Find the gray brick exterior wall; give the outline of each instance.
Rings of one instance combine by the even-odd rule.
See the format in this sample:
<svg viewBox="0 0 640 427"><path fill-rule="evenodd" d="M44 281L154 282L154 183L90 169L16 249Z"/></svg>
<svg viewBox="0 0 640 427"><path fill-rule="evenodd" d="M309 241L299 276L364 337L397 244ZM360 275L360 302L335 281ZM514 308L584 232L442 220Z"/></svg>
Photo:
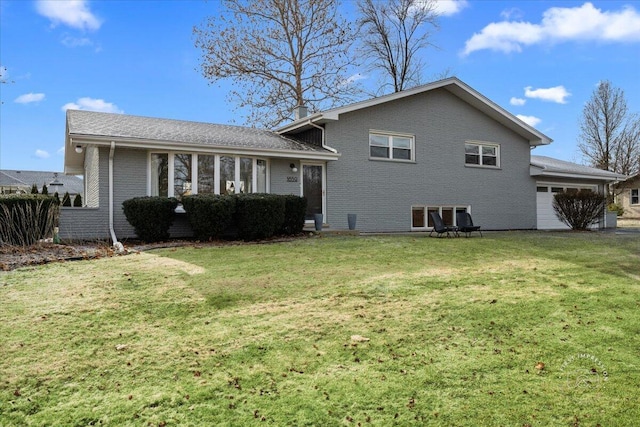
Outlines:
<svg viewBox="0 0 640 427"><path fill-rule="evenodd" d="M327 163L327 221L332 228L347 228L347 213L358 214L358 229L365 231L392 232L411 230L411 205L455 205L470 206L474 221L487 229L530 229L536 226L535 180L529 175L530 151L528 141L443 89L439 89L342 115L339 121L326 124L326 143L340 152L343 156L337 161ZM369 133L371 129L415 135L415 163L369 160ZM466 167L464 145L469 139L500 144L501 167L497 169Z"/></svg>
<svg viewBox="0 0 640 427"><path fill-rule="evenodd" d="M287 194L300 195L301 191L301 173L300 160L282 159L272 159L270 163L271 170L270 173L270 185L271 193L276 194ZM298 171L295 173L291 171L290 164L294 163Z"/></svg>

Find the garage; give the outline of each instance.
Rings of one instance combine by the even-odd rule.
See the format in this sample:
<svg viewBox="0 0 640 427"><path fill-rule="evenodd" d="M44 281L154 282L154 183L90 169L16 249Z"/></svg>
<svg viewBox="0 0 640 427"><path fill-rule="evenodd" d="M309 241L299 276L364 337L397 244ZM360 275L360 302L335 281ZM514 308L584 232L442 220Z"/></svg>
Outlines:
<svg viewBox="0 0 640 427"><path fill-rule="evenodd" d="M559 192L566 191L588 190L603 193L606 184L623 181L627 176L611 172L543 156L531 156L530 175L536 179L536 201L537 229L544 230L555 230L570 229L558 219L553 209L553 195ZM603 219L597 228L606 226Z"/></svg>
<svg viewBox="0 0 640 427"><path fill-rule="evenodd" d="M554 183L538 182L536 195L537 197L537 229L546 230L569 229L567 225L560 221L556 215L553 208L553 198L554 194L564 191L570 191L583 190L598 191L598 186L587 186L576 183L570 183L566 184L558 183Z"/></svg>

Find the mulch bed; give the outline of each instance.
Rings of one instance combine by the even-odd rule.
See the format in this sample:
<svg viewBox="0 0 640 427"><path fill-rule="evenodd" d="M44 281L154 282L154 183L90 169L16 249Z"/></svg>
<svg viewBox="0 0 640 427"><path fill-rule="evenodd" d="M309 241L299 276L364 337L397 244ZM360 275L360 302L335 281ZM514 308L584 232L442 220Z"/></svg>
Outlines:
<svg viewBox="0 0 640 427"><path fill-rule="evenodd" d="M109 243L104 241L96 242L87 241L58 244L43 242L28 247L10 246L0 246L0 271L9 271L21 267L59 262L102 258L129 254L154 249L173 247L194 246L199 247L270 243L289 241L309 236L303 233L297 236L281 237L255 242L229 241L218 241L204 242L189 240L171 240L166 242L148 243L137 241L124 242L125 254L117 254Z"/></svg>

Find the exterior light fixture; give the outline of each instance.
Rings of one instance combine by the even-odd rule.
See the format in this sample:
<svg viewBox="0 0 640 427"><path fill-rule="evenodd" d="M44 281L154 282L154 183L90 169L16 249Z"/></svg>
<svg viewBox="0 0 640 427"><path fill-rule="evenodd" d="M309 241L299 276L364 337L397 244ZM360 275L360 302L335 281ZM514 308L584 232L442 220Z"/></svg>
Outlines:
<svg viewBox="0 0 640 427"><path fill-rule="evenodd" d="M298 170L294 163L291 163L290 166L292 172L295 173L298 171Z"/></svg>
<svg viewBox="0 0 640 427"><path fill-rule="evenodd" d="M75 152L79 154L83 152L83 147L80 145L76 145L75 148Z"/></svg>

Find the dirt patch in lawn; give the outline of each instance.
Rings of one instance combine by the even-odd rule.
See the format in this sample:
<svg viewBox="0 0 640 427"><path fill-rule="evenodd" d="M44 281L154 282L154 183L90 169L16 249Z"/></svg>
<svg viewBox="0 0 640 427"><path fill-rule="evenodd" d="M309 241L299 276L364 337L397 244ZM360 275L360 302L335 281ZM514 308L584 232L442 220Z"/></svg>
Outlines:
<svg viewBox="0 0 640 427"><path fill-rule="evenodd" d="M189 240L173 240L165 242L149 243L134 241L124 243L125 253L117 254L109 243L104 241L89 241L71 242L63 244L56 244L48 242L41 242L34 245L25 247L15 246L0 246L0 271L9 271L21 267L68 261L83 260L125 255L156 249L191 246L198 247L274 243L310 237L304 233L297 236L281 237L255 242L229 241L218 241L204 242ZM185 271L189 274L196 274L199 272Z"/></svg>

